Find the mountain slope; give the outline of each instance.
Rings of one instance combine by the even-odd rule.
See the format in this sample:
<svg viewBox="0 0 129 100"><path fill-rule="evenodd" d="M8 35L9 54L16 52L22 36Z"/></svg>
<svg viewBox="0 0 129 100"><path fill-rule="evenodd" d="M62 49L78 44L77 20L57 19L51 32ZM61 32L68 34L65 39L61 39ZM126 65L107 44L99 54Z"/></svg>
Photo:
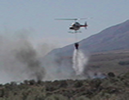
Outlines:
<svg viewBox="0 0 129 100"><path fill-rule="evenodd" d="M104 30L99 33L88 38L83 40L80 42L82 46L83 49L87 48L90 52L98 52L107 51L116 50L125 49L129 49L129 20L126 20L128 21L122 23L108 28Z"/></svg>
<svg viewBox="0 0 129 100"><path fill-rule="evenodd" d="M80 46L79 49L80 49L84 52L86 59L88 59L89 60L87 64L89 65L85 65L84 74L86 73L87 75L87 70L89 69L96 70L100 70L100 72L108 71L112 71L117 69L117 72L124 72L126 69L126 67L123 68L121 65L118 65L120 61L124 62L128 61L128 57L124 56L129 54L128 53L126 54L126 50L128 51L129 49L129 20L126 20L128 21L122 23L108 28L104 30L97 34L91 36L79 42ZM74 49L74 44L70 44L72 45L64 46L66 47L56 49L48 53L41 61L43 64L47 73L45 79L65 79L76 78L76 74L75 71L72 66L73 66L72 58ZM124 51L126 55L121 55L119 53L114 51L115 50L122 52L122 54L123 54ZM90 57L87 53L91 52ZM105 56L103 53L98 53L99 52L105 52ZM97 55L93 54L91 53L96 53L99 55ZM110 53L105 51L111 51ZM112 58L116 59L114 60L112 60ZM123 56L125 57L123 58L122 58ZM98 60L97 62L95 61ZM109 70L106 69L111 69ZM105 57L105 61L104 59ZM110 58L111 60L109 60ZM121 69L122 67L122 71ZM118 71L119 70L121 71Z"/></svg>
<svg viewBox="0 0 129 100"><path fill-rule="evenodd" d="M122 23L108 28L104 30L97 34L91 36L79 42L80 46L80 50L81 49L86 52L87 52L87 51L91 53L100 52L109 51L116 50L129 49L129 20L126 21ZM72 55L74 47L74 45L72 44L67 46L66 46L62 48L60 48L51 52L53 52L53 54L56 50L56 54L63 56L66 55L64 56Z"/></svg>

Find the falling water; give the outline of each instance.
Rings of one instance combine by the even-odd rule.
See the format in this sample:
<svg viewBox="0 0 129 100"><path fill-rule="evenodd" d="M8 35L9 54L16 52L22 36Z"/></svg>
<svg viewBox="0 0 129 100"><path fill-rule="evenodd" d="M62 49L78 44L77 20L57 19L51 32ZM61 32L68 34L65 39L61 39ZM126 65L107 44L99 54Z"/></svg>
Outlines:
<svg viewBox="0 0 129 100"><path fill-rule="evenodd" d="M75 71L76 75L82 75L85 67L86 67L86 65L88 61L88 59L81 50L75 49L73 53L73 68Z"/></svg>

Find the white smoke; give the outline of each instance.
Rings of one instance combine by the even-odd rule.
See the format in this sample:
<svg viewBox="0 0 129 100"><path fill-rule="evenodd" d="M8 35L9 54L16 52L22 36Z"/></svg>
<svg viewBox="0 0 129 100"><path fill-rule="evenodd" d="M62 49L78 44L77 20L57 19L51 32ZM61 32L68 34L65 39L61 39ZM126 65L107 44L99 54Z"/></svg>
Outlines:
<svg viewBox="0 0 129 100"><path fill-rule="evenodd" d="M51 54L49 55L43 59L42 60L43 65L46 71L45 80L57 80L68 79L72 79L73 77L72 76L74 72L72 66L72 62L71 64L72 60L71 59L59 57L59 55L55 54Z"/></svg>
<svg viewBox="0 0 129 100"><path fill-rule="evenodd" d="M49 59L44 59L44 56L52 50L57 47L57 45L48 43L39 43L41 44L36 46L32 44L32 43L29 39L29 35L26 36L24 32L23 36L21 32L20 31L20 35L6 36L0 36L0 83L5 83L13 81L21 81L34 79L35 80L52 80L67 79L71 79L71 74L73 75L74 72L71 66L72 62L71 58L69 61L69 59L61 61L61 58L56 55L49 55L51 56L47 58ZM19 34L18 32L17 34Z"/></svg>
<svg viewBox="0 0 129 100"><path fill-rule="evenodd" d="M84 70L86 66L88 61L88 56L87 58L81 50L79 50L75 49L73 53L73 68L75 71L76 75L82 75Z"/></svg>
<svg viewBox="0 0 129 100"><path fill-rule="evenodd" d="M68 58L61 60L63 59L58 56L60 55L49 55L52 56L44 60L44 56L53 49L57 47L57 45L40 43L39 47L34 47L34 45L30 42L28 38L30 36L25 36L25 34L24 34L20 36L15 36L15 35L10 37L0 36L0 83L5 83L13 81L21 81L34 79L35 80L53 80L66 79L70 79L75 78L75 72L77 76L83 74L83 72L88 60L88 57L85 56L81 50L76 50L74 51L73 60L73 69L72 66L72 60Z"/></svg>

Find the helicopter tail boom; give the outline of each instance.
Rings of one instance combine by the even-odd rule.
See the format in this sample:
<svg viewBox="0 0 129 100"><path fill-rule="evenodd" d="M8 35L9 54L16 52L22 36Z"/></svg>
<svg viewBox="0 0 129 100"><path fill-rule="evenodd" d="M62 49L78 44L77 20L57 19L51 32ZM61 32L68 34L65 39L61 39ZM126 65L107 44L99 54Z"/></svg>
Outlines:
<svg viewBox="0 0 129 100"><path fill-rule="evenodd" d="M86 22L84 23L86 24L79 26L81 27L85 27L86 28L88 26Z"/></svg>

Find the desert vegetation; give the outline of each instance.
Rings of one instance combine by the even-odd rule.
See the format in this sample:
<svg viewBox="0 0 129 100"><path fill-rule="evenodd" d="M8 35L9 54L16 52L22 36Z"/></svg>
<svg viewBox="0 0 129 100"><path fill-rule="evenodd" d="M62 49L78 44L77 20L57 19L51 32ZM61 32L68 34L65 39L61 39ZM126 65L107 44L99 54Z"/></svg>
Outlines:
<svg viewBox="0 0 129 100"><path fill-rule="evenodd" d="M127 73L116 76L111 75L111 73L110 72L106 79L96 79L78 80L64 80L46 81L37 81L37 82L33 80L25 80L24 82L20 83L14 82L3 84L0 85L0 100L128 100L129 96L129 72L127 72Z"/></svg>
<svg viewBox="0 0 129 100"><path fill-rule="evenodd" d="M0 100L128 100L129 96L129 70L128 61L129 53L127 52L118 52L113 52L95 54L91 55L88 65L86 70L102 72L106 74L106 77L101 79L99 78L92 78L84 79L84 78L79 80L75 79L59 80L50 81L46 81L36 80L38 81L32 80L25 80L22 82L12 82L4 84L0 84Z"/></svg>

